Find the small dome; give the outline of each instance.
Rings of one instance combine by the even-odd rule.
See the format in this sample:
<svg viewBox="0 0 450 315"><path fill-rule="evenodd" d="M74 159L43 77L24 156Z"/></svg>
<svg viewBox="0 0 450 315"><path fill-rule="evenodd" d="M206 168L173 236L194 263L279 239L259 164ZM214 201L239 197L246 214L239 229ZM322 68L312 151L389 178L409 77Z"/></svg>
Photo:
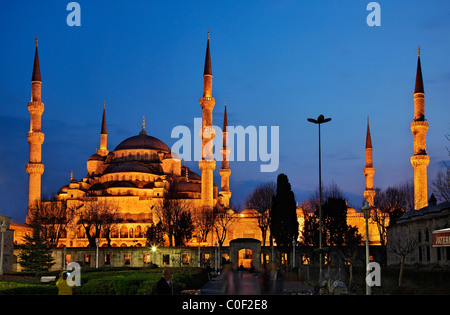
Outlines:
<svg viewBox="0 0 450 315"><path fill-rule="evenodd" d="M165 143L158 139L141 132L139 135L131 137L123 141L116 147L114 151L122 150L137 149L142 149L159 150L168 153L172 150L168 147Z"/></svg>
<svg viewBox="0 0 450 315"><path fill-rule="evenodd" d="M183 181L181 181L177 183L174 189L175 191L180 192L201 192L201 185L196 183Z"/></svg>
<svg viewBox="0 0 450 315"><path fill-rule="evenodd" d="M92 155L91 155L88 160L89 161L95 160L96 161L104 161L104 157L96 153Z"/></svg>

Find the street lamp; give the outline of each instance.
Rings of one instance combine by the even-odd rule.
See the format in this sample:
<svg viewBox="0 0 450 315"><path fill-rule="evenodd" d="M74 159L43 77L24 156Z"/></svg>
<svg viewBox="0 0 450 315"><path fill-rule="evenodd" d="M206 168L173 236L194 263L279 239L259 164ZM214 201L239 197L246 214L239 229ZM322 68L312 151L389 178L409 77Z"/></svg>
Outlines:
<svg viewBox="0 0 450 315"><path fill-rule="evenodd" d="M201 255L200 248L201 240L201 236L199 235L197 236L198 246L198 266L200 269L201 265Z"/></svg>
<svg viewBox="0 0 450 315"><path fill-rule="evenodd" d="M99 256L99 238L96 238L95 242L96 244L96 268L98 268Z"/></svg>
<svg viewBox="0 0 450 315"><path fill-rule="evenodd" d="M366 231L365 243L366 251L366 280L368 275L369 272L367 267L369 263L369 232L368 219L369 219L371 215L371 211L372 207L368 205L370 204L369 203L366 199L365 204L361 209L363 210L364 219L365 217ZM371 295L371 288L366 281L366 295Z"/></svg>
<svg viewBox="0 0 450 315"><path fill-rule="evenodd" d="M153 254L152 256L153 264L156 264L156 248L157 250L156 246L152 246L152 250Z"/></svg>
<svg viewBox="0 0 450 315"><path fill-rule="evenodd" d="M218 267L218 243L216 242L214 243L215 253L215 267L214 272L217 273Z"/></svg>
<svg viewBox="0 0 450 315"><path fill-rule="evenodd" d="M322 196L321 173L321 136L320 125L327 122L331 121L331 118L326 118L325 119L323 115L321 115L316 119L308 118L307 120L312 123L317 124L319 127L319 182L319 251L320 255L319 262L319 268L320 272L319 277L319 284L322 278L322 210L321 206L322 200Z"/></svg>
<svg viewBox="0 0 450 315"><path fill-rule="evenodd" d="M3 269L4 251L4 234L6 233L7 229L7 225L5 221L4 219L0 227L1 239L0 258L0 275L3 275Z"/></svg>

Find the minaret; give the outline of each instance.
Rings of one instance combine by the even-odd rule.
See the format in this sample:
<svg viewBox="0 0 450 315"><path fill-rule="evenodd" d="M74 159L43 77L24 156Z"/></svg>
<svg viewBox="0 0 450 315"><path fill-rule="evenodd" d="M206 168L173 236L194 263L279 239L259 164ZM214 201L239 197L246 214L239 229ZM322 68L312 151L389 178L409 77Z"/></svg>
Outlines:
<svg viewBox="0 0 450 315"><path fill-rule="evenodd" d="M414 138L414 156L411 157L411 162L414 169L414 207L416 211L428 205L427 178L427 168L430 159L426 151L426 134L429 126L425 119L424 91L420 57L420 47L419 47L414 97L414 120L411 124L411 128Z"/></svg>
<svg viewBox="0 0 450 315"><path fill-rule="evenodd" d="M210 51L209 38L209 32L208 30L207 45L203 81L203 96L200 100L200 104L202 109L202 130L199 131L202 139L202 160L199 161L199 167L201 171L201 192L202 206L210 208L214 207L213 172L216 164L213 155L213 147L214 129L212 126L212 111L215 105L215 100L212 96L212 75Z"/></svg>
<svg viewBox="0 0 450 315"><path fill-rule="evenodd" d="M44 103L41 102L41 80L38 50L38 41L36 37L36 45L33 70L31 81L31 100L28 104L28 110L30 114L30 129L27 134L27 138L29 145L29 162L26 166L26 171L29 175L29 182L28 205L29 207L41 199L41 176L44 171L44 165L41 159L41 147L44 141L44 135L41 131L41 116L44 110Z"/></svg>
<svg viewBox="0 0 450 315"><path fill-rule="evenodd" d="M103 110L103 114L101 127L100 142L100 148L97 153L102 156L104 156L108 155L109 151L107 149L107 131L106 124L105 107L105 103L104 101Z"/></svg>
<svg viewBox="0 0 450 315"><path fill-rule="evenodd" d="M366 143L365 149L366 157L366 167L364 168L365 182L365 186L364 197L368 202L370 207L374 207L374 199L376 192L373 188L373 178L375 171L373 167L373 158L372 151L373 151L371 138L369 124L369 118L367 118L367 122Z"/></svg>
<svg viewBox="0 0 450 315"><path fill-rule="evenodd" d="M222 167L220 171L221 181L221 190L220 194L222 197L222 203L224 207L229 207L229 201L231 196L231 192L229 188L229 179L231 172L229 165L229 159L230 149L228 146L228 134L227 130L228 124L227 119L227 115L226 100L225 102L225 106L223 126L222 132L223 142L223 146L221 150L222 156Z"/></svg>

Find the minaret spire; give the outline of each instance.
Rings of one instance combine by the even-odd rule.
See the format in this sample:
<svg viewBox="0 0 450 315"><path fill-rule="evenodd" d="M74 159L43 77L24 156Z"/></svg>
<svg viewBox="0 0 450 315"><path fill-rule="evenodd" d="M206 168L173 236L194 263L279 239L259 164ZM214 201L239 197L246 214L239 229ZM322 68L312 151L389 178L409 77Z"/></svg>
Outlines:
<svg viewBox="0 0 450 315"><path fill-rule="evenodd" d="M229 179L231 172L229 165L229 159L230 149L228 146L228 133L227 129L228 125L226 99L225 104L223 124L222 134L223 140L223 146L221 150L222 156L222 167L219 172L221 177L221 191L219 195L221 196L221 202L224 207L229 207L229 201L231 197L231 192L229 186Z"/></svg>
<svg viewBox="0 0 450 315"><path fill-rule="evenodd" d="M427 178L427 168L430 159L426 151L426 134L429 126L425 119L425 112L424 91L420 55L420 47L419 45L414 95L414 116L413 121L411 124L411 128L414 138L414 156L411 157L411 162L414 169L414 208L418 210L428 205Z"/></svg>
<svg viewBox="0 0 450 315"><path fill-rule="evenodd" d="M36 39L36 45L31 83L31 100L28 104L28 110L30 114L30 129L27 135L27 140L29 144L29 162L26 166L26 171L29 175L28 209L32 206L41 199L41 177L44 171L44 165L41 159L42 156L41 151L45 136L41 131L41 117L44 111L44 103L41 102L41 83L42 85L39 61L37 36Z"/></svg>
<svg viewBox="0 0 450 315"><path fill-rule="evenodd" d="M38 39L36 35L36 44L34 62L32 76L31 82L36 81L42 82L41 81L40 66L39 62L38 49Z"/></svg>
<svg viewBox="0 0 450 315"><path fill-rule="evenodd" d="M364 197L368 202L370 207L374 207L374 199L376 192L373 187L373 178L375 171L373 167L373 150L370 132L369 121L369 116L367 119L366 146L365 145L366 156L366 167L364 168L365 182L365 186Z"/></svg>
<svg viewBox="0 0 450 315"><path fill-rule="evenodd" d="M215 105L215 100L212 96L212 75L211 62L209 38L209 32L208 30L207 46L206 50L205 63L203 78L203 96L200 100L200 104L202 109L202 128L201 132L202 144L202 158L199 162L199 167L201 171L201 193L202 205L207 208L212 208L214 205L214 201L213 172L215 168L215 161L213 157L213 147L214 131L212 119L212 112Z"/></svg>
<svg viewBox="0 0 450 315"><path fill-rule="evenodd" d="M107 149L107 136L106 117L105 102L104 100L103 109L102 122L101 126L100 143L100 148L97 153L100 155L105 156L110 152Z"/></svg>

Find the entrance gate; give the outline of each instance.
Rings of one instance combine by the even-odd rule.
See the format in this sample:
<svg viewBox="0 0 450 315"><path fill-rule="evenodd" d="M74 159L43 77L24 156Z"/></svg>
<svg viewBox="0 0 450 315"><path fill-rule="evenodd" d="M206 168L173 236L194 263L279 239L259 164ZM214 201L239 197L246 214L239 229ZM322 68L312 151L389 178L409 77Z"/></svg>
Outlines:
<svg viewBox="0 0 450 315"><path fill-rule="evenodd" d="M253 254L253 265L256 270L261 270L261 243L259 240L251 238L238 238L240 239L235 239L229 242L230 254L230 260L234 269L237 270L238 266L238 261L239 259L238 254L241 249L248 249L252 250Z"/></svg>

